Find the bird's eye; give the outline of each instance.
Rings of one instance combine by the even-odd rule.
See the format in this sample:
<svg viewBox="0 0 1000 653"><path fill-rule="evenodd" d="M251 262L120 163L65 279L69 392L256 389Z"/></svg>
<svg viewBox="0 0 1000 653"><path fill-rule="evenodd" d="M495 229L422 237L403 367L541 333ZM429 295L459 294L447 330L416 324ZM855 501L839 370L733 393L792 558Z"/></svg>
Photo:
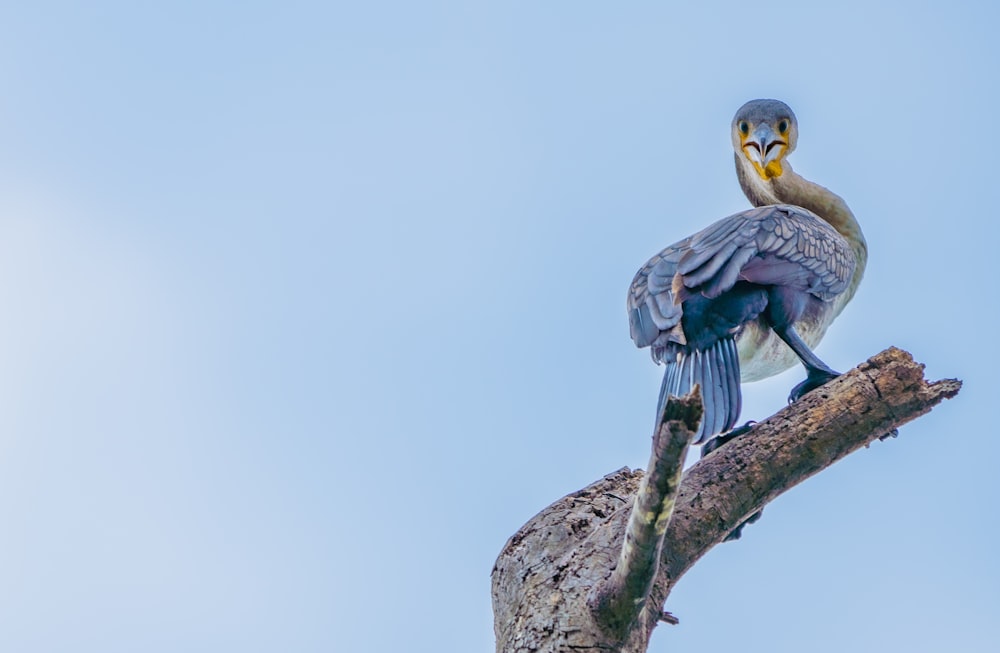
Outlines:
<svg viewBox="0 0 1000 653"><path fill-rule="evenodd" d="M747 135L749 132L749 126L747 122L742 120L739 124L739 130L740 130L742 134Z"/></svg>
<svg viewBox="0 0 1000 653"><path fill-rule="evenodd" d="M788 128L788 121L786 120L781 120L778 125L778 127L779 133L783 134L787 132Z"/></svg>

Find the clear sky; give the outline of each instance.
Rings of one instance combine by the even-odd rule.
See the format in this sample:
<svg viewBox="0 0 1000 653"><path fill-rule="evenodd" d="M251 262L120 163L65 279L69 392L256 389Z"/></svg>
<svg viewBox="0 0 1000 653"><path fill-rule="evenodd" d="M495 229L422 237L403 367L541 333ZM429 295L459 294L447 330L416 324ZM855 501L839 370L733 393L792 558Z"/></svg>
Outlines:
<svg viewBox="0 0 1000 653"><path fill-rule="evenodd" d="M815 3L399 2L3 3L0 18L0 650L24 652L490 651L494 645L489 584L492 563L509 535L545 505L617 468L645 466L660 372L629 340L624 294L635 270L663 246L747 205L735 180L728 129L733 112L747 99L776 96L792 105L801 123L795 170L843 195L863 225L871 254L865 282L818 352L831 366L844 370L891 344L910 349L933 378L958 376L967 383L959 397L902 430L899 439L859 452L774 502L740 542L715 548L683 580L666 605L682 623L655 633L651 651L995 651L1000 598L997 407L997 150L1000 11L990 2ZM745 420L773 414L802 374L799 369L746 388Z"/></svg>

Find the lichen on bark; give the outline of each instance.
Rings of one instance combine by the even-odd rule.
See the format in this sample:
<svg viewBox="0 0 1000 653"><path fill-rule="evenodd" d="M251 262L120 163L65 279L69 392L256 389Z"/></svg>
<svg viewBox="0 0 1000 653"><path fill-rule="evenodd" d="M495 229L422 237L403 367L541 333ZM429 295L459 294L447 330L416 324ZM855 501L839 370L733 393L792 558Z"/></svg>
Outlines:
<svg viewBox="0 0 1000 653"><path fill-rule="evenodd" d="M664 618L663 607L671 589L697 560L747 518L777 496L840 459L923 414L944 399L955 396L962 384L957 380L925 381L922 367L906 352L892 347L760 423L749 432L718 449L685 471L680 484L658 483L666 491L654 500L661 505L654 521L669 504L667 527L655 545L655 564L636 563L640 575L628 578L628 592L615 596L615 570L630 557L624 550L638 543L648 553L647 530L628 541L629 518L645 474L623 468L559 500L535 516L507 541L493 569L493 604L498 653L597 650L645 652L652 630ZM649 468L677 472L687 447L676 425L659 428ZM656 446L668 442L657 437L672 430L674 438L658 459ZM622 598L639 606L635 614L622 609ZM646 587L645 596L635 596L634 587Z"/></svg>

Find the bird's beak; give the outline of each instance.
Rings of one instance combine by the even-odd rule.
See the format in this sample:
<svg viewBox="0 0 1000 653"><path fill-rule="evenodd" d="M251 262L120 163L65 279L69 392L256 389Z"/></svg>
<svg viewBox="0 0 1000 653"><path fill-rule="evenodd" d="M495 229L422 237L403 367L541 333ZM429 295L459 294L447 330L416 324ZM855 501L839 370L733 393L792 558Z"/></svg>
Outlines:
<svg viewBox="0 0 1000 653"><path fill-rule="evenodd" d="M752 133L744 139L742 148L746 156L754 166L760 176L765 180L782 175L781 159L787 150L787 142L776 134L769 124L761 124L756 126Z"/></svg>

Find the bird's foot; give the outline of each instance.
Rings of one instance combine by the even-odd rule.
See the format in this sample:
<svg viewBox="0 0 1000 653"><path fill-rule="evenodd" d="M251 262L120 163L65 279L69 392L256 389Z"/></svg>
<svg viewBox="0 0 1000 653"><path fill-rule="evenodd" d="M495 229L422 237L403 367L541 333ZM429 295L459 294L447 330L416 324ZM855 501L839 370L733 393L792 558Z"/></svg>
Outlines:
<svg viewBox="0 0 1000 653"><path fill-rule="evenodd" d="M750 432L757 422L751 420L740 426L734 428L707 441L702 447L701 457L703 458L713 451L726 444L734 439ZM727 535L724 541L734 541L740 539L744 527L749 524L755 523L762 516L762 511L758 511L749 517Z"/></svg>
<svg viewBox="0 0 1000 653"><path fill-rule="evenodd" d="M702 446L701 455L702 458L737 437L744 435L750 431L756 422L751 420L741 426L736 427L725 433L714 437L708 441Z"/></svg>
<svg viewBox="0 0 1000 653"><path fill-rule="evenodd" d="M889 432L878 437L878 439L883 442L891 438L896 438L898 435L898 429L893 429Z"/></svg>
<svg viewBox="0 0 1000 653"><path fill-rule="evenodd" d="M663 611L660 616L659 620L671 625L679 625L679 619L671 613L667 611Z"/></svg>
<svg viewBox="0 0 1000 653"><path fill-rule="evenodd" d="M761 518L762 514L762 510L754 513L745 520L725 537L724 542L734 541L741 538L743 528L749 524L753 524Z"/></svg>
<svg viewBox="0 0 1000 653"><path fill-rule="evenodd" d="M806 379L794 387L791 391L788 398L788 403L793 403L801 398L809 392L826 384L841 375L840 373L824 370L810 370Z"/></svg>

